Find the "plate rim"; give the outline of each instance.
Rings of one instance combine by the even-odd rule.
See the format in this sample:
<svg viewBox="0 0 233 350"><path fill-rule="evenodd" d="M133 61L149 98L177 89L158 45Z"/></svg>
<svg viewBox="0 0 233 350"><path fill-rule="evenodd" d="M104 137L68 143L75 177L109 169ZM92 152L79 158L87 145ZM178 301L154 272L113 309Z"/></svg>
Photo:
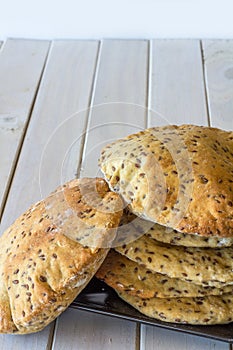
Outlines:
<svg viewBox="0 0 233 350"><path fill-rule="evenodd" d="M89 283L86 287L77 297L70 306L71 308L95 313L111 317L114 317L142 324L161 328L169 330L192 335L233 344L233 332L231 337L217 334L216 335L209 333L201 332L200 330L196 330L192 327L215 327L215 325L199 326L201 325L176 324L178 323L165 322L155 319L149 317L140 313L137 309L134 308L119 297L113 288L112 288L102 281L94 277ZM85 301L85 296L92 294L100 294L100 291L96 290L93 290L92 285L93 283L95 288L97 283L100 285L101 293L105 292L111 294L111 298L113 296L116 301L126 305L127 307L132 309L134 313L138 313L138 315L130 315L121 311L114 309L114 307L111 311L111 304L106 304L106 306L93 302ZM228 324L224 325L216 325L217 326L228 326ZM189 329L190 326L192 329Z"/></svg>

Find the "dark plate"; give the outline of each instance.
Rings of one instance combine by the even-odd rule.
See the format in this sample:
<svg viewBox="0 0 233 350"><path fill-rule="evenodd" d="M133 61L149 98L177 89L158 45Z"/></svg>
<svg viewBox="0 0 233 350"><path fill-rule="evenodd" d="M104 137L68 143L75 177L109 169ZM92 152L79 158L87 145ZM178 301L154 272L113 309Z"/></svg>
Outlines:
<svg viewBox="0 0 233 350"><path fill-rule="evenodd" d="M94 277L88 285L75 300L70 307L116 317L132 321L159 327L171 330L214 339L223 341L233 343L233 323L227 325L205 326L201 326L183 325L171 323L167 323L144 316L135 309L120 299L114 290Z"/></svg>

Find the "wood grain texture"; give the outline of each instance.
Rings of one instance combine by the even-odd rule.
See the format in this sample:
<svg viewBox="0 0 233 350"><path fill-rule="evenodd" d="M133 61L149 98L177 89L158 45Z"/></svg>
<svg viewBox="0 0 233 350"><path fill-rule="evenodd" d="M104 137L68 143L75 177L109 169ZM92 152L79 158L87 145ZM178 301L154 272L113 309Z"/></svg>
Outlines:
<svg viewBox="0 0 233 350"><path fill-rule="evenodd" d="M177 332L169 331L150 326L146 326L142 325L141 346L141 350L149 350L153 349L160 350L178 350L176 349L183 350L229 350L229 344L217 341L211 341L207 339L199 337L188 335L182 334Z"/></svg>
<svg viewBox="0 0 233 350"><path fill-rule="evenodd" d="M101 45L99 60L97 68L97 72L92 99L85 145L81 172L81 176L90 175L95 177L98 171L97 161L101 150L104 145L133 132L140 130L145 127L146 116L147 82L147 74L148 46L148 42L144 40L104 40Z"/></svg>
<svg viewBox="0 0 233 350"><path fill-rule="evenodd" d="M179 124L188 123L202 125L208 125L208 119L204 89L204 80L201 56L201 48L198 41L176 40L157 40L152 42L151 59L149 99L149 105L155 110L159 105L159 110L169 117L167 122L170 124ZM216 342L202 338L189 336L158 328L147 326L141 326L141 350L149 350L153 348L159 350L188 349L186 350L214 349L217 345L220 349L227 350L228 346L226 343ZM148 123L148 127L165 124L163 120L159 118L149 116Z"/></svg>
<svg viewBox="0 0 233 350"><path fill-rule="evenodd" d="M47 350L47 346L50 338L50 332L54 329L49 326L39 333L24 335L16 336L18 335L0 335L0 346L1 350Z"/></svg>
<svg viewBox="0 0 233 350"><path fill-rule="evenodd" d="M53 190L61 180L61 165L68 148L73 140L82 130L85 124L85 115L70 121L65 122L69 116L74 114L81 109L86 109L89 103L89 99L92 83L98 46L98 42L68 41L58 41L53 43L43 77L22 149L3 215L1 229L2 231L22 212L30 205L40 199L41 195L40 191L39 176L41 158L46 143L59 125L64 122L64 126L59 129L44 152L46 156L43 161L43 174L41 174L42 185L44 184L42 195ZM0 349L5 350L25 349L25 339L27 339L28 348L42 350L49 349L51 338L53 335L53 323L43 331L29 338L21 337L16 337L14 341L11 335L7 335L0 337ZM76 154L76 162L69 170L74 172L77 167L79 154Z"/></svg>
<svg viewBox="0 0 233 350"><path fill-rule="evenodd" d="M149 107L152 111L149 115L149 124L154 125L179 124L188 123L192 120L193 124L202 124L206 123L207 117L207 113L205 99L205 93L203 77L202 59L201 55L200 44L199 40L152 40L150 51L150 74L149 83L150 81Z"/></svg>
<svg viewBox="0 0 233 350"><path fill-rule="evenodd" d="M0 181L1 185L0 190L0 215L4 203L4 199L8 188L20 148L24 131L29 117L44 65L50 42L46 41L8 39L4 44L0 53L0 154L1 164Z"/></svg>
<svg viewBox="0 0 233 350"><path fill-rule="evenodd" d="M129 322L115 318L111 318L108 316L102 316L88 312L75 310L70 308L60 316L55 333L55 338L52 350L66 350L69 343L69 350L79 349L77 350L117 350L121 349L128 350L135 350L135 323Z"/></svg>
<svg viewBox="0 0 233 350"><path fill-rule="evenodd" d="M204 40L202 44L204 60L206 87L211 125L228 130L233 130L233 117L232 113L233 109L233 40Z"/></svg>
<svg viewBox="0 0 233 350"><path fill-rule="evenodd" d="M98 46L98 42L72 41L55 41L52 46L32 115L31 119L20 155L18 164L6 205L2 221L1 230L3 231L7 226L33 203L45 196L60 184L60 183L75 177L75 173L79 159L79 153L74 154L76 158L74 162L70 161L70 165L67 171L63 171L63 162L70 157L66 155L74 141L77 141L76 148L79 149L80 135L82 134L85 123L85 113L76 115L76 113L88 107Z"/></svg>

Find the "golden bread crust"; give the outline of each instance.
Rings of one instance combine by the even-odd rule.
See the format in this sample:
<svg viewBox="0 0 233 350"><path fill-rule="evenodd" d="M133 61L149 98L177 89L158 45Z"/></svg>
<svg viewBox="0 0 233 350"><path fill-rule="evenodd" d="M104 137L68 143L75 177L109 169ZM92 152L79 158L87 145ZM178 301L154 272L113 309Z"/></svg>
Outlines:
<svg viewBox="0 0 233 350"><path fill-rule="evenodd" d="M201 286L175 278L171 278L167 276L152 271L142 265L138 264L111 249L96 275L97 277L119 292L124 291L131 295L138 296L141 298L151 298L155 297L162 298L189 297L196 297L208 295L221 295L226 293L233 292L233 285L225 286L221 288L217 288L208 286Z"/></svg>
<svg viewBox="0 0 233 350"><path fill-rule="evenodd" d="M233 237L233 133L214 128L191 125L170 126L150 128L117 141L105 147L102 152L99 163L107 181L112 189L120 193L129 205L132 212L143 218L186 233L195 233L206 236Z"/></svg>
<svg viewBox="0 0 233 350"><path fill-rule="evenodd" d="M108 248L99 246L100 242L108 241L108 235L113 236L113 233L119 222L121 215L119 208L119 196L111 192L103 179L81 179L72 181L61 187L49 197L33 206L15 221L13 225L7 229L1 238L1 252L0 256L1 262L0 317L0 333L19 333L24 334L38 331L42 329L66 309L94 275L106 256ZM98 245L94 246L82 244L76 240L83 234L80 230L85 223L87 228L91 225L96 227L91 232L96 234L101 233L97 240ZM85 199L81 190L82 186L86 188L86 195L90 194L91 198L98 197L99 205L103 200L108 202L109 212L99 211L98 206L90 209L90 202L85 205ZM62 218L63 209L68 207L73 210L68 216L68 225L64 224L66 218ZM92 190L93 186L98 189L94 195ZM90 213L95 215L90 218ZM92 244L95 239L91 239Z"/></svg>
<svg viewBox="0 0 233 350"><path fill-rule="evenodd" d="M159 242L144 235L135 241L115 248L116 251L124 255L128 258L142 265L151 270L168 276L172 278L178 278L185 281L204 286L213 286L220 288L226 285L233 285L233 247L217 248L203 248L176 246L173 246Z"/></svg>
<svg viewBox="0 0 233 350"><path fill-rule="evenodd" d="M117 292L120 297L139 311L147 316L158 319L164 322L169 322L199 325L203 325L226 324L232 322L233 318L233 310L232 306L233 300L233 296L231 293L220 296L210 296L191 298L159 298L143 299L139 297L130 295L128 292Z"/></svg>

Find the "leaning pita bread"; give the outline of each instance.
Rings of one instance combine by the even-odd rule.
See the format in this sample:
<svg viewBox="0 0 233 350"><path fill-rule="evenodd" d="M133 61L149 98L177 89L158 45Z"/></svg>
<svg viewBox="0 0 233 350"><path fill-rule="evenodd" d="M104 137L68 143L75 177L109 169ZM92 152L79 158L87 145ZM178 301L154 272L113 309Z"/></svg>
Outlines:
<svg viewBox="0 0 233 350"><path fill-rule="evenodd" d="M119 292L124 291L131 295L140 297L141 298L151 298L155 297L162 298L189 297L193 297L209 295L221 295L226 293L233 292L233 286L226 286L221 288L217 288L208 286L199 286L192 283L169 277L158 273L154 273L150 270L132 261L111 249L105 260L96 274L97 278L101 279L107 284Z"/></svg>
<svg viewBox="0 0 233 350"><path fill-rule="evenodd" d="M196 233L205 236L233 237L233 132L227 132L220 129L190 125L168 126L151 128L117 141L105 147L102 152L99 163L107 181L112 189L119 192L130 206L132 212L143 218L186 233Z"/></svg>
<svg viewBox="0 0 233 350"><path fill-rule="evenodd" d="M150 317L158 319L165 322L171 322L188 324L205 325L224 324L232 322L233 318L233 296L231 293L220 296L211 296L191 298L159 298L143 299L139 297L131 295L124 291L117 294L124 300L142 313Z"/></svg>
<svg viewBox="0 0 233 350"><path fill-rule="evenodd" d="M115 248L116 251L124 255L128 258L138 263L155 272L161 273L173 278L178 278L185 281L194 283L199 285L221 287L225 285L233 284L233 247L219 248L214 249L210 248L197 248L191 247L173 246L159 242L143 235L142 237L135 241Z"/></svg>
<svg viewBox="0 0 233 350"><path fill-rule="evenodd" d="M121 202L118 195L111 192L103 179L82 179L72 181L60 188L44 201L39 202L16 220L12 226L8 228L0 239L1 246L0 257L0 333L17 333L22 334L35 332L41 330L65 310L85 286L95 273L107 255L108 249L102 248L99 244L108 240L108 236L114 237L113 233L118 225L122 213L120 209ZM83 234L82 229L85 223L87 235L89 226L92 233L101 234L97 236L97 242L90 238L91 246L81 244ZM62 215L69 207L72 212L68 215L69 221L67 226L63 225L67 215L62 220Z"/></svg>

